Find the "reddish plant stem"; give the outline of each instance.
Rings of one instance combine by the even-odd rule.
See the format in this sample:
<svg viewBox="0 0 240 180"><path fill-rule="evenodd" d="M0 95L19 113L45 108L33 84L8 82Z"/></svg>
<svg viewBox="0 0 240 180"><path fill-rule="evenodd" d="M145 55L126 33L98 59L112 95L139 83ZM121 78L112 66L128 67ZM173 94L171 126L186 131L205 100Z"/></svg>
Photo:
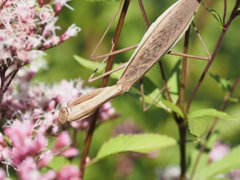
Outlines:
<svg viewBox="0 0 240 180"><path fill-rule="evenodd" d="M145 9L143 5L142 0L138 0L139 6L141 10L143 18L144 18L144 22L145 22L147 28L151 27L150 26L150 24L147 16L146 13Z"/></svg>
<svg viewBox="0 0 240 180"><path fill-rule="evenodd" d="M125 0L123 6L119 19L115 32L115 34L113 40L113 45L111 49L113 50L111 51L115 51L117 47L118 41L119 40L122 28L126 15L129 5L131 0ZM106 69L105 68L105 72L106 72L112 69L114 57L114 55L113 55L109 57ZM103 80L101 88L102 87L103 87L107 86L109 78L109 74L108 76L105 76Z"/></svg>
<svg viewBox="0 0 240 180"><path fill-rule="evenodd" d="M182 124L178 124L179 133L180 141L180 165L181 169L180 180L186 180L186 144L185 146L186 138L186 131L187 127L185 123L180 123Z"/></svg>
<svg viewBox="0 0 240 180"><path fill-rule="evenodd" d="M181 83L180 81L180 91L179 95L178 104L180 108L183 112L185 111L184 107L185 93L186 80L187 64L187 57L183 57L182 64ZM190 35L190 26L188 30L187 30L185 34L184 45L183 53L186 54L188 54L189 39Z"/></svg>
<svg viewBox="0 0 240 180"><path fill-rule="evenodd" d="M80 178L82 178L83 180L85 170L86 160L86 159L88 156L89 151L92 140L92 139L96 125L96 122L98 117L99 107L93 114L91 117L90 125L88 131L87 129L87 134L84 145L82 156L80 163L80 173L81 171Z"/></svg>
<svg viewBox="0 0 240 180"><path fill-rule="evenodd" d="M81 175L80 175L83 180L84 174L86 161L92 140L93 134L95 129L98 116L99 109L97 109L93 114L90 123L88 131L87 129L87 134L85 142L82 156L79 167L80 169ZM125 0L123 6L119 19L115 32L114 38L113 39L113 43L112 50L115 51L117 46L118 42L121 32L122 28L125 18L129 5L129 4L131 0ZM114 55L113 55L109 57L107 66L105 71L107 72L108 71L112 69L113 62L114 58ZM101 87L103 87L107 86L108 82L109 76L105 76L102 83Z"/></svg>
<svg viewBox="0 0 240 180"><path fill-rule="evenodd" d="M188 113L190 109L191 104L195 96L207 73L215 58L218 52L223 39L226 33L226 31L227 30L223 29L221 34L214 51L212 56L211 57L210 61L209 61L204 70L200 78L192 92L190 96L190 98L187 105L186 112Z"/></svg>
<svg viewBox="0 0 240 180"><path fill-rule="evenodd" d="M21 67L18 67L10 73L6 78L5 74L6 76L6 72L9 67L5 67L7 68L2 68L1 73L0 71L1 76L1 80L0 95L0 108L2 103L4 93L8 90L8 88L11 83L13 79L16 75L20 68Z"/></svg>
<svg viewBox="0 0 240 180"><path fill-rule="evenodd" d="M180 141L180 164L181 170L180 179L182 180L186 180L186 140L186 132L187 128L186 119L181 118L180 124L178 124L179 133ZM184 109L185 89L186 80L187 62L187 57L183 57L182 64L182 73L181 77L180 90L178 102L178 105L182 111L182 112L186 111ZM184 42L184 46L183 53L187 54L188 53L188 49L190 33L190 27L189 27L185 34Z"/></svg>
<svg viewBox="0 0 240 180"><path fill-rule="evenodd" d="M165 87L167 96L169 101L172 102L172 100L170 92L168 87L167 86L167 79L165 75L162 61L161 60L157 63L159 64L160 71L162 78L164 86Z"/></svg>

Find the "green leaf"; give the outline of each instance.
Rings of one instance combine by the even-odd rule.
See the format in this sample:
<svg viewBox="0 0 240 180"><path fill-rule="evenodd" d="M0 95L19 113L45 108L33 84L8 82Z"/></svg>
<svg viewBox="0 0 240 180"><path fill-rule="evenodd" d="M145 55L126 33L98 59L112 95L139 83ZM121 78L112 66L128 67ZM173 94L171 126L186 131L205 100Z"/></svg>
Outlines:
<svg viewBox="0 0 240 180"><path fill-rule="evenodd" d="M199 137L206 131L207 125L206 121L202 119L189 119L188 121L190 133L198 137Z"/></svg>
<svg viewBox="0 0 240 180"><path fill-rule="evenodd" d="M229 172L232 170L240 168L240 160L239 156L240 150L240 146L236 146L238 147L233 148L225 157L218 161L216 161L212 163L208 166L197 173L194 179L209 180L207 179L212 178L219 174L221 174Z"/></svg>
<svg viewBox="0 0 240 180"><path fill-rule="evenodd" d="M176 113L183 118L185 117L183 112L182 111L178 106L167 100L162 99L162 102L167 108L172 109L170 110Z"/></svg>
<svg viewBox="0 0 240 180"><path fill-rule="evenodd" d="M230 80L226 78L227 79L222 78L218 75L214 75L211 73L210 72L210 76L216 80L221 88L222 88L225 93L229 94L232 88L232 84Z"/></svg>
<svg viewBox="0 0 240 180"><path fill-rule="evenodd" d="M207 180L230 180L232 179L224 178L212 178L210 179Z"/></svg>
<svg viewBox="0 0 240 180"><path fill-rule="evenodd" d="M65 165L70 164L69 160L66 158L62 156L53 156L53 159L52 160L47 166L52 169L56 171L58 171Z"/></svg>
<svg viewBox="0 0 240 180"><path fill-rule="evenodd" d="M235 103L238 103L240 99L239 98L229 97L228 100Z"/></svg>
<svg viewBox="0 0 240 180"><path fill-rule="evenodd" d="M237 121L238 119L227 114L228 113L223 112L213 109L200 109L202 110L198 110L193 112L188 115L188 119L192 119L201 118L205 116L211 116L220 118L230 120L235 120Z"/></svg>
<svg viewBox="0 0 240 180"><path fill-rule="evenodd" d="M78 62L83 66L86 68L91 69L89 70L95 71L95 69L99 66L99 62L89 61L91 60L86 59L76 55L74 55L75 60L77 60L77 62ZM122 73L121 69L120 71L115 71L117 72L112 73L110 77L115 79L119 79ZM105 69L106 65L107 64L103 64L101 68L102 69L101 72L98 73L103 73L103 69ZM121 64L115 64L114 63L113 68L119 67L118 66Z"/></svg>
<svg viewBox="0 0 240 180"><path fill-rule="evenodd" d="M180 58L171 70L167 83L167 87L169 87L170 95L171 93L172 102L175 103L176 103L179 97L180 82L181 72L181 65L182 61Z"/></svg>
<svg viewBox="0 0 240 180"><path fill-rule="evenodd" d="M4 135L4 137L3 135L4 139L9 146L12 146L12 142L9 137L8 137Z"/></svg>
<svg viewBox="0 0 240 180"><path fill-rule="evenodd" d="M219 23L221 28L223 28L223 24L222 20L220 16L215 10L207 8L204 4L203 4L206 10L209 11L218 22Z"/></svg>
<svg viewBox="0 0 240 180"><path fill-rule="evenodd" d="M224 178L211 178L209 179L207 180L230 180L232 179Z"/></svg>
<svg viewBox="0 0 240 180"><path fill-rule="evenodd" d="M116 137L111 139L107 142L103 144L103 145L100 149L96 157L92 160L90 164L94 163L100 160L109 156L121 153L131 152L140 153L147 153L152 151L161 149L166 148L172 146L176 144L176 140L170 137L164 135L152 134L136 134L134 135L120 135Z"/></svg>

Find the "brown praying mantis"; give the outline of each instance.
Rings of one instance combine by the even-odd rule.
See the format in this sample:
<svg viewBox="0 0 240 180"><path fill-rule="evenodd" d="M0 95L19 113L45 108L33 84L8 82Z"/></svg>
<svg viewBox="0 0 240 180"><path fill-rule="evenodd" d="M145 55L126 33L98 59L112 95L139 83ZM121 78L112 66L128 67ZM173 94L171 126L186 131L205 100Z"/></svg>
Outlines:
<svg viewBox="0 0 240 180"><path fill-rule="evenodd" d="M87 117L93 113L97 108L106 102L115 97L122 94L127 91L148 72L155 63L159 61L159 59L171 50L182 37L188 28L191 23L198 8L200 4L201 0L179 0L170 7L160 16L157 19L150 27L145 34L127 64L121 76L116 85L106 87L97 89L90 92L80 97L74 101L69 103L66 107L61 107L59 117L59 122L64 123L67 121L73 121L82 119Z"/></svg>

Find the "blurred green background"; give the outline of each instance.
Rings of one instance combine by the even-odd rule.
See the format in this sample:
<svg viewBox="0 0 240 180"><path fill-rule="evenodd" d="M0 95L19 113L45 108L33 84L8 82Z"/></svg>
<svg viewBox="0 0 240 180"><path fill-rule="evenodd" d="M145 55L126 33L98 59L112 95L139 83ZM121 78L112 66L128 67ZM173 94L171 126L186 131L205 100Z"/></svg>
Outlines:
<svg viewBox="0 0 240 180"><path fill-rule="evenodd" d="M73 79L79 77L84 80L86 86L91 86L100 87L101 79L91 84L87 83L87 80L92 73L92 71L81 66L77 62L73 57L74 54L81 56L88 59L119 6L119 2L108 1L98 2L92 2L81 0L75 0L67 3L76 9L72 11L66 8L61 12L57 24L63 29L58 32L60 36L70 25L74 23L83 29L78 36L70 39L59 46L46 51L49 68L49 70L40 71L36 78L40 81L51 82L58 82L64 79ZM126 120L133 120L142 131L164 134L179 139L177 127L173 119L164 110L152 107L146 112L142 112L141 102L133 98L127 93L112 100L116 112L123 113L121 117L110 123L106 123L96 130L91 148L90 156L94 157L102 143L112 137L114 127L122 123ZM179 164L179 150L177 146L165 150L161 150L157 158L151 159L144 157L137 159L130 175L124 178L116 172L116 157L111 157L87 168L85 176L85 180L104 179L135 179L140 180L151 179L155 179L160 167L165 167L171 164ZM228 78L233 82L240 74L240 38L239 34L240 22L240 16L233 21L233 22L222 44L219 52L209 72L213 74L217 74L224 78ZM128 12L120 39L118 49L139 43L146 29L140 10L138 6L137 0L132 0ZM205 79L195 98L190 111L205 108L212 108L219 109L223 101L224 93L215 80L208 74ZM211 54L212 53L221 32L218 22L201 5L194 20L194 21ZM217 126L221 133L220 139L233 145L239 144L240 123L228 121L220 120ZM170 6L177 0L142 0L151 23ZM187 85L187 99L198 80L207 62L191 59L188 64ZM194 55L207 56L195 32L192 29L191 34L189 53ZM116 23L115 21L96 54L99 55L109 52L111 45L111 40L114 33ZM166 55L162 59L167 77L169 77L171 70L181 57ZM223 10L223 1L218 1L204 0L206 7L214 9L222 16ZM162 87L161 77L157 65L147 75L157 86ZM226 112L233 116L240 118L240 107L239 103L229 103ZM128 61L133 51L127 51L116 56L115 61L119 63ZM182 52L182 48L183 40L182 39L172 51ZM228 1L228 7L227 15L229 15L235 2L236 1ZM187 143L188 153L195 144L195 143ZM235 92L236 97L240 97L240 87ZM210 126L213 119L207 119L208 127ZM109 85L115 84L116 80L110 80ZM188 136L189 141L194 139L190 134ZM118 159L123 157L118 155Z"/></svg>

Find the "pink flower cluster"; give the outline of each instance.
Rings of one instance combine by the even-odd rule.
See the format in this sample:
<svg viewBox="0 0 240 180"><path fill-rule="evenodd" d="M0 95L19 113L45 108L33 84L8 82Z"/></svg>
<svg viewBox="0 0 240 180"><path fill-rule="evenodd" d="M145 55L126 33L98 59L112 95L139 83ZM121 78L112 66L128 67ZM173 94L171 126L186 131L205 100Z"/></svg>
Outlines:
<svg viewBox="0 0 240 180"><path fill-rule="evenodd" d="M72 88L73 90L71 95L68 93L64 96L64 90L68 90L66 88L67 81L62 81L60 85L55 85L51 88L42 84L33 86L30 82L35 74L41 67L45 67L44 61L40 60L31 64L29 68L21 69L5 94L3 99L1 111L1 118L2 124L5 120L5 124L3 127L3 134L0 134L0 160L1 164L0 173L0 179L5 179L6 175L4 170L8 170L10 168L14 168L16 171L18 179L22 180L27 179L58 179L67 180L63 174L67 169L72 172L70 179L72 178L79 179L79 170L74 166L66 165L58 172L51 169L46 174L41 174L40 170L48 165L56 155L67 158L71 158L78 155L78 150L71 146L71 136L65 131L57 135L59 128L57 121L58 113L59 112L54 109L59 106L61 102L71 100L80 94L72 86L77 83L69 82L67 87ZM54 136L53 140L50 141L55 144L49 147L49 136ZM82 84L79 80L77 84ZM59 91L61 88L63 91Z"/></svg>
<svg viewBox="0 0 240 180"><path fill-rule="evenodd" d="M76 36L80 29L74 25L70 26L67 31L60 36L57 36L55 31L61 27L55 26L57 19L56 15L60 12L64 5L70 8L66 3L70 0L54 0L55 10L43 0L38 0L38 4L35 0L0 0L0 75L1 79L0 92L0 113L2 128L0 135L0 179L7 180L9 175L20 180L34 179L39 180L57 179L60 180L80 180L81 174L78 167L71 165L65 165L59 170L49 167L49 163L57 161L55 157L59 156L67 160L78 155L78 150L73 146L72 139L74 140L66 130L59 134L59 126L57 121L58 115L58 110L61 105L66 105L67 102L73 101L88 90L82 88L82 81L78 79L71 81L63 80L58 84L48 86L43 83L31 83L32 79L39 69L47 67L45 62L42 58L44 50L60 44L71 37ZM106 103L101 109L99 115L100 123L107 120L116 118L118 115L114 114L115 110L112 108L111 103ZM86 129L88 126L88 118L76 124L72 123L72 127L77 131ZM21 68L25 65L30 63L29 68ZM7 173L11 168L11 174ZM41 171L44 167L44 173Z"/></svg>
<svg viewBox="0 0 240 180"><path fill-rule="evenodd" d="M70 175L78 179L80 173L76 167L72 166L67 166L58 172L51 169L42 175L39 170L46 166L53 159L53 155L63 156L67 158L76 156L78 154L78 150L72 147L69 147L71 143L71 139L68 132L64 131L57 136L54 145L48 150L48 139L46 136L47 132L39 126L31 121L27 120L23 121L18 120L14 120L11 124L5 125L4 132L7 141L4 139L2 134L0 134L0 161L6 165L7 171L10 165L12 167L16 170L18 179L22 180L29 179L50 180L55 178L65 180L67 178L56 178L62 176L62 173L66 171L66 168L76 173Z"/></svg>
<svg viewBox="0 0 240 180"><path fill-rule="evenodd" d="M55 25L58 18L55 16L61 11L62 7L70 0L55 0L55 4L58 8L54 11L50 5L45 5L41 4L41 8L35 0L0 0L0 3L2 7L0 10L0 42L1 64L10 64L16 61L21 64L25 64L31 62L43 54L42 50L50 48L59 44L63 42L71 37L76 36L80 29L74 25L70 26L66 32L62 36L57 36L55 30L59 29L61 28ZM43 1L39 0L40 4Z"/></svg>
<svg viewBox="0 0 240 180"><path fill-rule="evenodd" d="M73 166L64 167L58 172L51 169L46 174L41 174L39 170L47 166L54 158L54 156L60 156L68 159L78 155L78 150L74 147L71 146L71 136L65 131L58 135L59 128L57 120L58 116L58 110L60 106L74 100L82 94L90 90L82 88L83 82L79 79L71 81L63 80L58 84L47 86L45 84L34 82L32 86L31 80L40 68L46 68L46 62L40 59L41 60L34 61L28 68L20 69L16 77L10 85L3 98L1 110L1 119L2 123L5 122L4 129L4 134L0 134L0 159L3 169L13 168L16 170L18 178L21 180L32 175L38 179L65 179L74 179L73 177L79 177L80 171ZM118 116L114 114L114 111L110 103L106 103L101 109L99 117L105 117L106 120ZM72 125L77 131L86 129L88 127L88 119L81 121L75 123L79 125L87 124L84 128ZM53 146L49 147L49 139L50 135L55 137L50 144L54 142ZM73 172L72 175L61 173L65 171L69 171ZM103 119L98 122L102 122L104 119Z"/></svg>
<svg viewBox="0 0 240 180"><path fill-rule="evenodd" d="M61 28L55 25L58 18L56 16L61 10L63 6L70 7L66 4L68 0L55 0L55 9L54 11L50 5L44 5L43 0L39 0L39 4L34 0L0 0L0 55L1 53L0 62L0 74L1 78L0 95L0 104L1 104L3 95L7 90L9 85L21 67L32 62L34 60L40 58L46 54L42 51L50 48L60 44L65 41L71 37L76 36L81 29L74 24L68 28L68 30L60 36L57 36L55 31Z"/></svg>

